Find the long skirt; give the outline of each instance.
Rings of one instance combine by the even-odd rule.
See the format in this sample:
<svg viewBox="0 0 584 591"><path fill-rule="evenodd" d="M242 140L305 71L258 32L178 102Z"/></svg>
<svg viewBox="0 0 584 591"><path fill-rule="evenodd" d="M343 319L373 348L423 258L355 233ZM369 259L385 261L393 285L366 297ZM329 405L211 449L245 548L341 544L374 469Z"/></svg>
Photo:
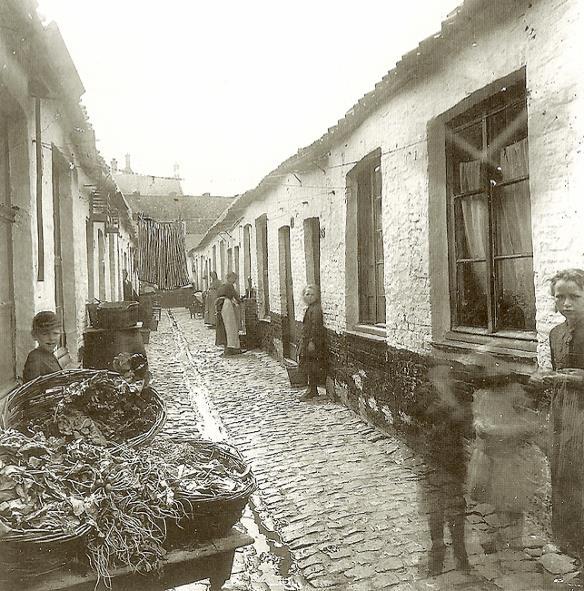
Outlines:
<svg viewBox="0 0 584 591"><path fill-rule="evenodd" d="M552 401L552 453L551 462L552 484L552 526L555 535L561 544L569 546L578 553L584 553L584 467L583 463L584 451L584 392L570 387L557 385Z"/></svg>
<svg viewBox="0 0 584 591"><path fill-rule="evenodd" d="M216 319L217 313L216 309L217 289L211 288L207 291L205 299L204 318L204 323L212 326L216 326Z"/></svg>
<svg viewBox="0 0 584 591"><path fill-rule="evenodd" d="M222 303L221 310L217 317L216 345L225 345L228 349L240 349L239 331L240 325L240 317L239 304L226 297Z"/></svg>

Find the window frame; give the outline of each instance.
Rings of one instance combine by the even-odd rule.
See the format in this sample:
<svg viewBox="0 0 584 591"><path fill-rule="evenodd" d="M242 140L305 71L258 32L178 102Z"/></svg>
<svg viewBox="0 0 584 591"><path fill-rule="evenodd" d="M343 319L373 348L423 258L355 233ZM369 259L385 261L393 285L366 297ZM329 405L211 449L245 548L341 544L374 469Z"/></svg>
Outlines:
<svg viewBox="0 0 584 591"><path fill-rule="evenodd" d="M482 156L480 167L480 185L478 189L457 193L455 184L457 159L456 160L453 136L480 122L482 138L482 154L488 154L492 146L489 127L491 121L494 116L510 108L521 105L526 115L525 126L527 130L525 137L529 143L529 130L527 124L527 94L524 80L513 86L492 94L484 100L466 110L446 123L448 131L445 142L446 168L446 192L450 314L451 332L469 335L496 337L518 341L535 341L537 337L536 330L522 330L497 327L498 276L495 269L498 261L514 259L531 259L533 268L533 234L530 253L515 253L508 255L496 254L497 235L496 212L496 201L502 187L529 181L529 174L499 182L493 183L489 176L489 167ZM457 250L457 232L455 207L457 200L471 197L485 198L487 203L488 228L486 260L459 257ZM458 322L459 286L459 265L484 261L486 268L487 288L487 328L467 326ZM502 96L502 91L509 94ZM531 206L531 191L529 194Z"/></svg>
<svg viewBox="0 0 584 591"><path fill-rule="evenodd" d="M384 281L385 275L383 236L383 199L381 161L381 151L377 150L361 160L354 171L357 207L357 230L356 241L358 257L358 280L357 284L358 296L358 325L366 327L386 328L386 302ZM364 267L362 236L362 211L366 204L368 222L367 226L371 229L368 239L372 241L373 259L372 265L367 254L366 269ZM363 279L364 273L369 273L371 265L373 269L373 294L363 291L368 285ZM374 300L375 316L374 320L368 316L369 300L372 296ZM378 195L374 195L375 179L375 174L379 172ZM366 195L362 190L364 174L368 176L367 189ZM378 271L379 266L383 267L382 273L383 281L380 287ZM382 247L379 253L379 243ZM380 317L380 310L384 311ZM365 313L367 309L367 317Z"/></svg>

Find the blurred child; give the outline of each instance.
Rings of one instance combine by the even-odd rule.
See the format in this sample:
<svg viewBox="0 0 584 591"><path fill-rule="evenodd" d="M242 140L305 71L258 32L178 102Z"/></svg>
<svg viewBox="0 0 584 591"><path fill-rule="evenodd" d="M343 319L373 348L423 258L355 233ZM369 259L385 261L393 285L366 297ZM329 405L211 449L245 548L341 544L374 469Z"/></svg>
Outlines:
<svg viewBox="0 0 584 591"><path fill-rule="evenodd" d="M494 505L499 521L499 526L493 538L489 543L492 547L491 551L512 548L522 549L524 514L535 491L539 467L530 452L530 442L543 427L536 414L530 407L530 400L518 376L512 372L510 366L489 355L485 355L482 360L482 366L474 395L473 410L476 439L469 469L469 485L471 497L476 501Z"/></svg>
<svg viewBox="0 0 584 591"><path fill-rule="evenodd" d="M308 387L301 399L303 401L318 397L318 385L324 383L326 372L326 354L325 333L322 310L320 303L320 295L318 285L306 285L302 296L307 307L304 317L299 354L299 366L306 372L308 379Z"/></svg>
<svg viewBox="0 0 584 591"><path fill-rule="evenodd" d="M432 462L420 484L418 501L422 513L427 514L431 544L429 555L429 574L434 577L443 571L446 549L444 534L447 525L450 532L453 551L457 569L467 572L470 568L465 542L465 526L466 502L464 497L467 468L466 441L472 437L472 387L464 381L466 376L454 365L437 364L428 371L428 384L420 388L418 394L419 404L417 412L421 419L428 422L426 440Z"/></svg>
<svg viewBox="0 0 584 591"><path fill-rule="evenodd" d="M62 369L58 361L54 355L54 352L59 343L61 335L61 324L55 313L51 311L41 311L33 319L31 332L32 336L37 342L38 346L30 352L25 363L23 371L23 380L25 383L31 381L40 376L50 374L61 370Z"/></svg>

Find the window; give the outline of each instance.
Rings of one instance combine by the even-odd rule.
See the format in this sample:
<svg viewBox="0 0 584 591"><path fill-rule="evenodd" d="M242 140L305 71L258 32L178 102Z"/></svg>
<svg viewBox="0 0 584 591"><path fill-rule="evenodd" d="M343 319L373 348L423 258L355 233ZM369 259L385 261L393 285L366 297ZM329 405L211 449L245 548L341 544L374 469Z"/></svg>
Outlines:
<svg viewBox="0 0 584 591"><path fill-rule="evenodd" d="M535 304L529 178L527 113L525 87L523 83L504 89L449 122L446 131L449 257L452 325L457 329L488 334L500 333L504 336L505 331L521 332L530 337L535 328Z"/></svg>
<svg viewBox="0 0 584 591"><path fill-rule="evenodd" d="M217 248L215 244L212 248L212 252L211 269L212 271L217 272Z"/></svg>
<svg viewBox="0 0 584 591"><path fill-rule="evenodd" d="M260 309L261 315L265 318L269 317L270 312L269 287L269 271L268 248L267 217L264 215L256 219L256 242L257 254L258 276L258 283L260 287L261 297L261 307Z"/></svg>
<svg viewBox="0 0 584 591"><path fill-rule="evenodd" d="M381 176L380 156L379 151L372 156L365 158L358 166L355 172L357 196L357 242L358 264L359 316L359 322L363 324L385 324L384 260L383 245Z"/></svg>

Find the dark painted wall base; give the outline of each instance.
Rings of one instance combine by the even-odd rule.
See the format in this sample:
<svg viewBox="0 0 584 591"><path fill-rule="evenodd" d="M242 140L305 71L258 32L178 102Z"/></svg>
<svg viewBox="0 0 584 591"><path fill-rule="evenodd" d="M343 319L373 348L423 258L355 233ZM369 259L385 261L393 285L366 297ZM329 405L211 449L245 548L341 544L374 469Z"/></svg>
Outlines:
<svg viewBox="0 0 584 591"><path fill-rule="evenodd" d="M425 376L429 363L429 359L408 351L389 348L385 343L350 334L338 334L327 330L329 376L327 382L327 392L330 397L340 401L378 426L412 430L417 428L416 413L417 389L425 383ZM281 359L282 327L286 325L285 318L272 312L268 320L258 320L249 315L248 332L255 335L253 342L260 348ZM302 323L297 321L297 334L301 335ZM252 307L252 300L247 304Z"/></svg>
<svg viewBox="0 0 584 591"><path fill-rule="evenodd" d="M327 396L343 404L386 433L399 432L414 447L423 453L432 454L430 446L438 444L434 434L440 426L433 424L426 414L428 386L427 371L433 361L430 357L390 347L385 342L347 333L339 334L327 330L327 339L329 370L327 381ZM543 467L537 483L530 514L550 533L550 503L551 489L548 464L544 456L545 442L540 447L534 445L531 452L534 459ZM256 345L282 361L282 325L286 325L285 318L272 312L270 319L257 321L247 329L253 332ZM541 399L540 417L545 423L548 407L547 400ZM301 334L302 324L297 322L297 335Z"/></svg>

